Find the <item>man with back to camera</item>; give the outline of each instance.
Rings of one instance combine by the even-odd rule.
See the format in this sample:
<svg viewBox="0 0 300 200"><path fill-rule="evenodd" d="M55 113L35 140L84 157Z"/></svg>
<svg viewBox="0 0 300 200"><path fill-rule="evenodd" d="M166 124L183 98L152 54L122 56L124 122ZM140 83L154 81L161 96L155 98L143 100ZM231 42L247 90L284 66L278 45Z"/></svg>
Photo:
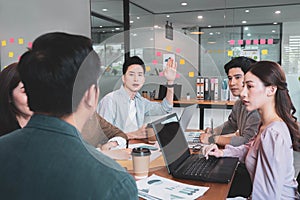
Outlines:
<svg viewBox="0 0 300 200"><path fill-rule="evenodd" d="M226 144L230 144L234 146L238 146L247 143L257 132L260 121L259 115L257 111L248 112L240 99L238 99L235 103L229 116L227 121L213 130L213 135L211 135L211 129L206 129L206 133L200 135L200 141L203 143L215 143L224 147ZM244 86L243 82L245 73L250 69L251 65L257 61L247 57L238 57L233 59L223 66L228 77L229 88L232 93L234 97L239 97L242 90Z"/></svg>
<svg viewBox="0 0 300 200"><path fill-rule="evenodd" d="M56 32L43 35L37 38L33 43L32 48L23 54L20 60L18 69L27 94L29 107L34 113L28 124L23 128L0 138L0 194L3 199L95 199L137 199L137 189L134 179L120 166L116 162L100 153L93 147L83 141L80 132L84 124L94 113L98 102L99 90L97 83L97 79L100 74L100 63L99 58L92 48L91 40L83 36Z"/></svg>
<svg viewBox="0 0 300 200"><path fill-rule="evenodd" d="M146 138L146 125L143 124L145 116L158 115L162 115L171 112L173 105L174 83L176 76L177 65L173 59L168 60L166 69L164 71L164 75L167 80L167 91L166 96L161 103L156 102L152 102L147 99L142 97L138 92L142 87L145 81L145 63L137 56L127 58L123 65L123 74L122 78L123 84L121 88L106 95L100 102L98 106L97 112L110 123L116 126L126 133L129 139L142 138Z"/></svg>

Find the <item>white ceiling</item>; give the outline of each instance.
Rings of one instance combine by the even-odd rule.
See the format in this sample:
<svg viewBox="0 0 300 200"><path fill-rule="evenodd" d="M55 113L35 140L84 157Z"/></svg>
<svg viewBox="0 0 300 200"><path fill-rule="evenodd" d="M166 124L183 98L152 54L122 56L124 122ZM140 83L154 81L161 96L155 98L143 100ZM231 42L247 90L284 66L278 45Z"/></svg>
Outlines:
<svg viewBox="0 0 300 200"><path fill-rule="evenodd" d="M241 25L243 20L247 20L247 24L258 24L291 21L300 21L300 16L299 12L300 8L300 0L253 0L249 1L245 0L130 0L132 3L130 7L130 19L134 21L131 25L132 28L152 26L157 25L163 27L166 23L166 21L172 22L175 29L181 29L184 27L198 26L196 27L219 26ZM92 4L92 10L100 14L122 22L123 18L122 0L91 0ZM112 26L115 25L101 20L95 19L94 23L97 26ZM188 5L183 7L179 4L184 1L188 3ZM274 14L275 10L281 10L281 15ZM197 15L202 15L204 19L198 19ZM102 11L103 8L108 8L107 12ZM249 9L249 13L244 12L246 8ZM165 17L170 14L169 18Z"/></svg>

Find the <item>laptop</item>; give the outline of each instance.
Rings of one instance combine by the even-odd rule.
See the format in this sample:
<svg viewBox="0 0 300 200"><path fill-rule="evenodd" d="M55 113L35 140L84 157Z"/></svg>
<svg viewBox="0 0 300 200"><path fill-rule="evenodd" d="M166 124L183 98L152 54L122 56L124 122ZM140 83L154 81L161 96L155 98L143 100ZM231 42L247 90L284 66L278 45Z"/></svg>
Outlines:
<svg viewBox="0 0 300 200"><path fill-rule="evenodd" d="M156 121L151 124L156 135L157 140L160 146L169 174L176 178L204 181L205 182L228 183L230 182L233 176L238 164L238 158L228 157L219 158L211 157L207 160L203 155L199 154L191 154L186 140L178 119L177 115L173 113Z"/></svg>
<svg viewBox="0 0 300 200"><path fill-rule="evenodd" d="M189 148L192 148L196 146L202 146L199 139L201 132L202 131L186 131L189 124L193 116L195 109L197 109L197 104L194 104L187 107L185 107L181 115L180 120L180 126L181 126L184 133L186 139L188 143Z"/></svg>

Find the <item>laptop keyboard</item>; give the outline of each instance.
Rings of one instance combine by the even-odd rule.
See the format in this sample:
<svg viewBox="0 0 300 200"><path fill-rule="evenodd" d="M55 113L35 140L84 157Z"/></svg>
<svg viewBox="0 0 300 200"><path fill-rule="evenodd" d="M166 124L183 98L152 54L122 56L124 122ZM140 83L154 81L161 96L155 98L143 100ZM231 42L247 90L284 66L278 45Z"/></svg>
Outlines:
<svg viewBox="0 0 300 200"><path fill-rule="evenodd" d="M206 158L204 157L201 158L197 157L194 161L190 163L183 173L184 175L193 176L199 176L206 177L210 174L211 170L215 167L218 161L218 159L214 157L208 157L210 158L206 160Z"/></svg>

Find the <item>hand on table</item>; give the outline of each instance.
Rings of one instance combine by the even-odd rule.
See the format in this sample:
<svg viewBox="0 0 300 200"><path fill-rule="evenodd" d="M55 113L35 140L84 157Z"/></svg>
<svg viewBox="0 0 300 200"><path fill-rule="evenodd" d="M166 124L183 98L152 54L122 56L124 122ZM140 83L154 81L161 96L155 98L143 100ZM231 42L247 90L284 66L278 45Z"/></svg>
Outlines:
<svg viewBox="0 0 300 200"><path fill-rule="evenodd" d="M114 141L110 141L112 142L107 142L107 143L102 145L101 148L101 150L109 150L114 147L118 146L118 142Z"/></svg>
<svg viewBox="0 0 300 200"><path fill-rule="evenodd" d="M145 123L143 126L136 131L135 131L128 133L127 132L128 139L143 139L147 138L146 129L147 125Z"/></svg>

